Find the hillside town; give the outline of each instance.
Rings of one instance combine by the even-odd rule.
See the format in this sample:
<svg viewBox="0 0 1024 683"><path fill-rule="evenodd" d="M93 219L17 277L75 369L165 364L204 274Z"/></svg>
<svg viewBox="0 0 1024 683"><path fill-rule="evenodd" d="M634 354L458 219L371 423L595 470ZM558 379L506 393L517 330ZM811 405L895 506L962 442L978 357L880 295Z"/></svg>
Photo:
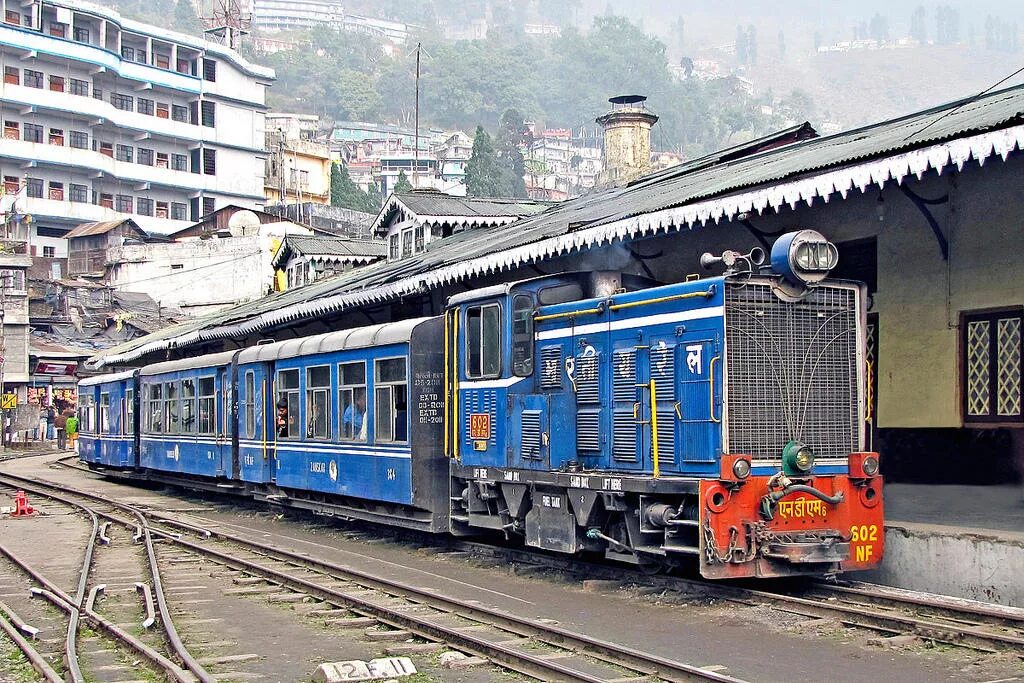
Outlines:
<svg viewBox="0 0 1024 683"><path fill-rule="evenodd" d="M642 0L0 0L0 493L14 503L0 508L0 565L9 573L33 563L72 576L34 536L52 534L54 547L87 547L74 598L32 571L17 585L0 575L0 680L228 680L641 680L1021 680L1024 619L1021 488L1024 478L1024 292L1021 175L1024 171L1024 103L1017 6L993 0L975 13L962 2L849 6L781 0L776 7L678 7ZM68 615L55 639L27 622L58 623L40 597ZM622 633L626 608L637 633Z"/></svg>

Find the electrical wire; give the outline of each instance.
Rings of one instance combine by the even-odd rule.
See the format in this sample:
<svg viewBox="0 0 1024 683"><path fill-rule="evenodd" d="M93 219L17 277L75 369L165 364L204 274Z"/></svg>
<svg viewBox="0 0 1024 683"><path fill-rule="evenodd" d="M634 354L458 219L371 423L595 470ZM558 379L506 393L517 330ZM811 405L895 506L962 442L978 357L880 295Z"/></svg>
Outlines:
<svg viewBox="0 0 1024 683"><path fill-rule="evenodd" d="M257 250L231 259L196 267L191 269L172 272L141 279L112 284L113 287L132 286L139 283L152 281L170 277L179 277L182 275L214 267L227 265L241 261L262 253L262 250Z"/></svg>
<svg viewBox="0 0 1024 683"><path fill-rule="evenodd" d="M946 112L941 116L935 119L919 129L913 132L903 139L904 143L915 137L965 106L974 102L1000 85L1011 79L1024 71L1023 66L980 92L974 96Z"/></svg>

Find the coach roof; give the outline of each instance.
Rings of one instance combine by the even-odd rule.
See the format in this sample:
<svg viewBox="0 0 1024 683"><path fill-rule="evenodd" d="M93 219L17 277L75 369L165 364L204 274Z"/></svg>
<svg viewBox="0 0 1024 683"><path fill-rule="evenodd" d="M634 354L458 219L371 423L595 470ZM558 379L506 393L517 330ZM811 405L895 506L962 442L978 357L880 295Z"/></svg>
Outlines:
<svg viewBox="0 0 1024 683"><path fill-rule="evenodd" d="M220 353L198 356L179 360L162 362L147 366L141 370L140 376L150 376L192 369L222 367L228 365L237 351L229 351Z"/></svg>
<svg viewBox="0 0 1024 683"><path fill-rule="evenodd" d="M78 386L92 386L121 381L132 378L136 371L135 369L85 378L78 382Z"/></svg>
<svg viewBox="0 0 1024 683"><path fill-rule="evenodd" d="M243 363L266 361L370 347L409 342L414 329L431 318L412 319L344 330L268 344L262 344L244 349L239 355L238 362Z"/></svg>

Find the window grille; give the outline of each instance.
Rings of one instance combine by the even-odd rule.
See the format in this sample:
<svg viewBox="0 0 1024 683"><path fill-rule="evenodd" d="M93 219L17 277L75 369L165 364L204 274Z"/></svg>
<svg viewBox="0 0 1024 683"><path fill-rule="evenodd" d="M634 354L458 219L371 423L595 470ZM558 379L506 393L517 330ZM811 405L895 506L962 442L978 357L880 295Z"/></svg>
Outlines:
<svg viewBox="0 0 1024 683"><path fill-rule="evenodd" d="M965 422L1022 422L1021 368L1022 364L1022 315L1019 310L995 313L965 314L962 334L963 368L963 405Z"/></svg>

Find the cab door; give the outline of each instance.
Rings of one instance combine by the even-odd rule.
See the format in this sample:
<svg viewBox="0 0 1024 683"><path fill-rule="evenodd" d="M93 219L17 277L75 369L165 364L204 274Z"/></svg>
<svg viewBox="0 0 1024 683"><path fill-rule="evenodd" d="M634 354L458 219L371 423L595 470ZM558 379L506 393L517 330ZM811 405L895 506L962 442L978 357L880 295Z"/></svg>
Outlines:
<svg viewBox="0 0 1024 683"><path fill-rule="evenodd" d="M717 461L721 448L721 418L722 388L721 337L717 332L695 330L685 334L679 344L677 356L677 384L679 412L678 447L678 471L689 474L708 474L717 472Z"/></svg>
<svg viewBox="0 0 1024 683"><path fill-rule="evenodd" d="M676 470L676 448L680 409L676 379L676 372L678 349L677 340L674 335L656 335L649 338L649 343L637 349L637 368L636 372L640 419L638 420L639 456L645 470L657 474Z"/></svg>

